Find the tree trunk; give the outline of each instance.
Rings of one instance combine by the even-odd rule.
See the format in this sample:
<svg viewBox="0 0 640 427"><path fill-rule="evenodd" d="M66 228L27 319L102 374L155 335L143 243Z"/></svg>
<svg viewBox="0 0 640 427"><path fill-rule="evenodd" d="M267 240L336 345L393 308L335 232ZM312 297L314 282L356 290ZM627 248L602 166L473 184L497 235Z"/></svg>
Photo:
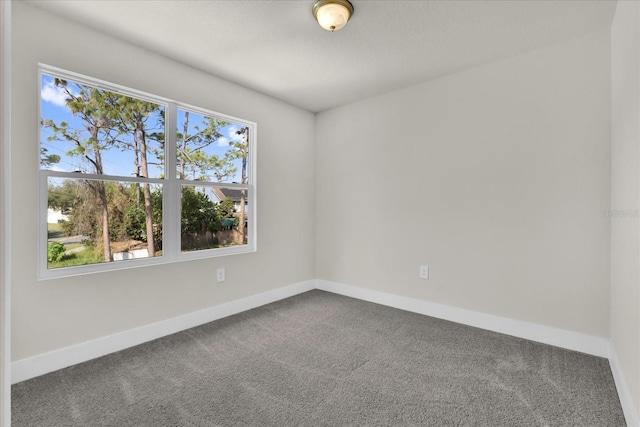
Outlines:
<svg viewBox="0 0 640 427"><path fill-rule="evenodd" d="M135 176L140 178L141 174L140 157L139 152L140 154L140 149L137 140L136 142L134 137L134 158ZM140 203L140 183L136 183L136 203Z"/></svg>
<svg viewBox="0 0 640 427"><path fill-rule="evenodd" d="M154 257L155 255L154 237L153 226L153 216L150 183L144 183L143 187L145 207L145 220L146 226L147 248L149 257ZM141 175L148 178L148 168L147 157L146 136L142 117L139 117L136 124L140 153L139 151L141 162Z"/></svg>
<svg viewBox="0 0 640 427"><path fill-rule="evenodd" d="M181 149L183 154L180 157L180 174L179 179L186 179L185 172L185 166L186 148L188 131L189 113L188 111L185 111L185 117L183 129L182 145Z"/></svg>
<svg viewBox="0 0 640 427"><path fill-rule="evenodd" d="M143 187L145 204L146 229L147 241L147 245L148 253L149 257L154 257L155 255L153 221L152 202L151 198L150 183L145 183Z"/></svg>
<svg viewBox="0 0 640 427"><path fill-rule="evenodd" d="M245 210L246 196L245 194L246 190L241 190L239 221L238 227L239 235L239 240L238 238L240 244L246 244L245 215Z"/></svg>
<svg viewBox="0 0 640 427"><path fill-rule="evenodd" d="M101 200L102 226L103 224L102 230L103 250L105 262L109 262L113 261L112 256L110 245L109 228L108 206L108 202L106 194L106 190L103 182L101 182L98 187L100 200Z"/></svg>
<svg viewBox="0 0 640 427"><path fill-rule="evenodd" d="M104 261L109 262L113 261L110 245L109 228L108 202L105 185L103 181L100 181L96 187L101 203L102 231ZM97 174L103 174L103 170L100 151L96 147L95 152L95 165ZM97 128L91 130L93 135L97 141Z"/></svg>

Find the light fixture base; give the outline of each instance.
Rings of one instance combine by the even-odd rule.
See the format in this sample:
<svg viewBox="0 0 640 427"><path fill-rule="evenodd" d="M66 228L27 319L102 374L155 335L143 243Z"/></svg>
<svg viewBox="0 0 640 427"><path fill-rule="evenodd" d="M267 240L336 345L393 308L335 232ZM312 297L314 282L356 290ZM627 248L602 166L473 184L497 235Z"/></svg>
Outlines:
<svg viewBox="0 0 640 427"><path fill-rule="evenodd" d="M315 18L322 28L331 32L343 28L350 19L354 12L354 8L350 1L346 0L317 0L313 6L312 11Z"/></svg>

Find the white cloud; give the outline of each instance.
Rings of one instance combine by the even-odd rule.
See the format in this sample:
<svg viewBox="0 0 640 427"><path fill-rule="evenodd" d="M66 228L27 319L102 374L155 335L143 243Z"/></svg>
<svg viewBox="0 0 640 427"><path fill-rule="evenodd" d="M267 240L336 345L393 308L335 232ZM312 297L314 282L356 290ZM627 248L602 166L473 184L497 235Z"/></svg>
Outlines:
<svg viewBox="0 0 640 427"><path fill-rule="evenodd" d="M222 136L217 139L217 143L218 147L225 147L229 145L229 139L223 136Z"/></svg>
<svg viewBox="0 0 640 427"><path fill-rule="evenodd" d="M54 86L53 82L48 82L41 90L41 99L52 104L63 107L67 105L66 104L67 94L61 88Z"/></svg>
<svg viewBox="0 0 640 427"><path fill-rule="evenodd" d="M226 136L223 136L218 139L218 147L224 147L228 146L230 141L240 141L241 137L235 133L241 128L235 125L231 125L225 129Z"/></svg>

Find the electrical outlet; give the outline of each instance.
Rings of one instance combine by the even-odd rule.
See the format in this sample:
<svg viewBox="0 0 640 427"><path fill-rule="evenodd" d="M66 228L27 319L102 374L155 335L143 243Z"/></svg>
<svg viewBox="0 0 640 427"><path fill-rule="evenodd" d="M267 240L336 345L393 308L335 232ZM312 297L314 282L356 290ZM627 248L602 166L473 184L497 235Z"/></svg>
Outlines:
<svg viewBox="0 0 640 427"><path fill-rule="evenodd" d="M425 265L421 265L419 271L419 277L422 279L429 279L429 267Z"/></svg>
<svg viewBox="0 0 640 427"><path fill-rule="evenodd" d="M225 280L225 269L223 268L218 268L217 270L217 274L216 279L217 283L224 282Z"/></svg>

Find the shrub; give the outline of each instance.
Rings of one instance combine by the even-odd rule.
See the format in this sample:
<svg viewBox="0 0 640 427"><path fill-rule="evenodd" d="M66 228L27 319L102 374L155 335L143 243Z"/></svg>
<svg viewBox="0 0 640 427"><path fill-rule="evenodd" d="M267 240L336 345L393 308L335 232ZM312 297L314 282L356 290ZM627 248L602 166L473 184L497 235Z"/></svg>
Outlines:
<svg viewBox="0 0 640 427"><path fill-rule="evenodd" d="M62 261L65 255L65 248L63 244L59 242L48 242L48 262L57 262Z"/></svg>

